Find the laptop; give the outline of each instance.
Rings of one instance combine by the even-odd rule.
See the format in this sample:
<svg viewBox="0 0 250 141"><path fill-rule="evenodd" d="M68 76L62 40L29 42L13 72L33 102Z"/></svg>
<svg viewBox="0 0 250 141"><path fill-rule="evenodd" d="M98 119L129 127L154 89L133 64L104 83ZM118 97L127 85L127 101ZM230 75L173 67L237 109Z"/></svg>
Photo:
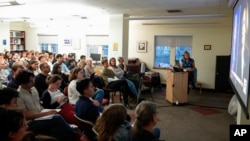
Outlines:
<svg viewBox="0 0 250 141"><path fill-rule="evenodd" d="M182 72L185 71L181 68L174 66L173 68L173 72Z"/></svg>

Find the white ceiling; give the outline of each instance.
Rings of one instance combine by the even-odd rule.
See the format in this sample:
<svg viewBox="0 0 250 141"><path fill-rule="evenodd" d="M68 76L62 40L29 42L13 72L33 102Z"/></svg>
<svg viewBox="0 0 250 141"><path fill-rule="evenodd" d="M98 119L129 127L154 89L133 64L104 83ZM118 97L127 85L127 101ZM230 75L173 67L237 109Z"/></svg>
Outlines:
<svg viewBox="0 0 250 141"><path fill-rule="evenodd" d="M198 15L219 14L223 14L227 17L231 17L232 11L228 6L228 0L23 0L27 2L23 5L14 6L0 7L0 22L7 19L11 19L13 20L18 19L42 21L47 20L56 19L67 20L71 19L87 17L88 19L95 18L106 17L110 14L126 14L131 17L138 16L164 16L187 15ZM180 13L167 13L166 10L174 10L176 9L183 11Z"/></svg>

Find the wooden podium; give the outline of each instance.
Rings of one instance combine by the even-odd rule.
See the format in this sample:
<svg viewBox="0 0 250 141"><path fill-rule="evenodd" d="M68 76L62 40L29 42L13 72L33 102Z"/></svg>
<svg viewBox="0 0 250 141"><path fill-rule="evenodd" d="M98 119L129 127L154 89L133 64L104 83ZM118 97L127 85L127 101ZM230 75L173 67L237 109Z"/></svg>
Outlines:
<svg viewBox="0 0 250 141"><path fill-rule="evenodd" d="M166 88L167 90L166 96L166 100L167 100L171 103L187 103L188 84L188 72L172 72L172 70L167 70Z"/></svg>

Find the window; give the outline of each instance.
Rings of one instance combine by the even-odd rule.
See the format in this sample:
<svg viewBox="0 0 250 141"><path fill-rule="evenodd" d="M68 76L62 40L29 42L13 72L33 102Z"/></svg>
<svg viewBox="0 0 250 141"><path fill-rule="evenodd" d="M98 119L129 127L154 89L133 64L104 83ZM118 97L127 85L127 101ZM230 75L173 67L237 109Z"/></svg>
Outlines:
<svg viewBox="0 0 250 141"><path fill-rule="evenodd" d="M108 45L87 45L87 54L89 55L86 55L90 57L90 54L101 54L102 58L108 58Z"/></svg>
<svg viewBox="0 0 250 141"><path fill-rule="evenodd" d="M57 54L58 52L58 36L56 35L50 35L38 34L38 40L40 48L40 51L47 51L52 52Z"/></svg>
<svg viewBox="0 0 250 141"><path fill-rule="evenodd" d="M58 44L51 44L51 52L52 52L56 54L58 53Z"/></svg>
<svg viewBox="0 0 250 141"><path fill-rule="evenodd" d="M46 51L48 51L48 44L40 43L42 44L39 44L41 52Z"/></svg>
<svg viewBox="0 0 250 141"><path fill-rule="evenodd" d="M40 46L40 50L41 52L46 51L47 51L57 54L58 52L58 44L54 44L44 43L40 43L39 46Z"/></svg>
<svg viewBox="0 0 250 141"><path fill-rule="evenodd" d="M170 47L166 46L156 46L155 53L155 63L154 61L155 67L163 67L161 68L169 67L170 61Z"/></svg>
<svg viewBox="0 0 250 141"><path fill-rule="evenodd" d="M164 68L168 67L172 65L179 65L179 62L182 58L184 51L187 51L191 53L192 47L192 36L165 36L160 35L162 36L155 36L155 46L154 63L154 67L159 68Z"/></svg>
<svg viewBox="0 0 250 141"><path fill-rule="evenodd" d="M102 56L103 58L108 59L108 45L103 45L103 49Z"/></svg>

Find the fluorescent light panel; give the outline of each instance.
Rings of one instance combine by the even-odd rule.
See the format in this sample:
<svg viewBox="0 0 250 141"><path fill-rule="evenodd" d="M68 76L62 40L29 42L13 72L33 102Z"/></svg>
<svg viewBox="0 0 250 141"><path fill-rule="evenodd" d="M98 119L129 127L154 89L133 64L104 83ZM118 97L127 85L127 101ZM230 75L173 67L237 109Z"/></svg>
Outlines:
<svg viewBox="0 0 250 141"><path fill-rule="evenodd" d="M218 18L226 16L223 14L210 14L208 15L184 15L168 16L151 16L135 17L125 17L125 19L130 20L154 20L169 19L180 19L195 18Z"/></svg>
<svg viewBox="0 0 250 141"><path fill-rule="evenodd" d="M21 0L0 0L0 7L9 6L20 5L25 4L25 2Z"/></svg>
<svg viewBox="0 0 250 141"><path fill-rule="evenodd" d="M5 6L10 6L12 4L9 2L0 2L0 7Z"/></svg>
<svg viewBox="0 0 250 141"><path fill-rule="evenodd" d="M217 24L221 24L221 22L211 22L201 23L195 22L197 23L142 23L142 25L210 25Z"/></svg>

